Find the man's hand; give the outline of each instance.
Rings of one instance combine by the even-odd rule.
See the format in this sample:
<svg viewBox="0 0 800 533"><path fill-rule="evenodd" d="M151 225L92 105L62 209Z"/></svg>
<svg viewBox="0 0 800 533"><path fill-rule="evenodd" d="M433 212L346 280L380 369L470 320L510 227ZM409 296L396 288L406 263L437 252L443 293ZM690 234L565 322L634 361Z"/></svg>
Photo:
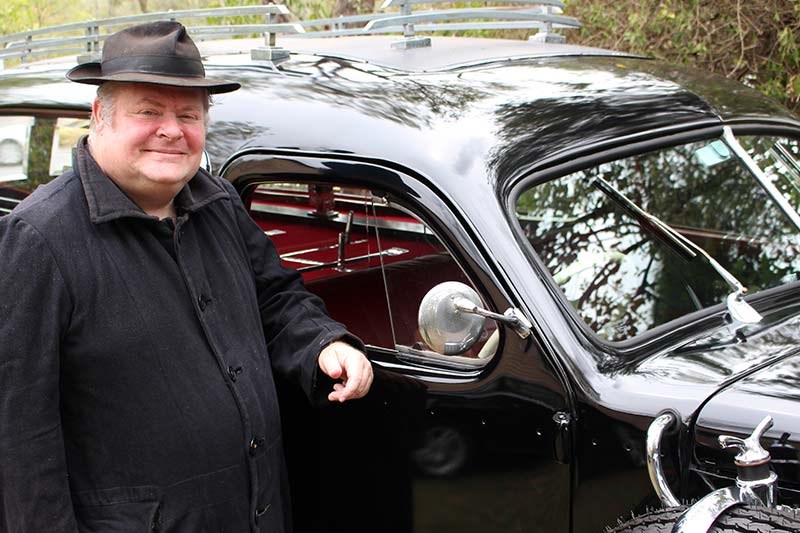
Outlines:
<svg viewBox="0 0 800 533"><path fill-rule="evenodd" d="M334 384L334 391L327 396L330 401L343 402L347 400L360 398L367 394L373 381L373 372L371 364L363 353L345 342L336 341L325 347L320 353L318 363L321 370L333 379L342 381Z"/></svg>

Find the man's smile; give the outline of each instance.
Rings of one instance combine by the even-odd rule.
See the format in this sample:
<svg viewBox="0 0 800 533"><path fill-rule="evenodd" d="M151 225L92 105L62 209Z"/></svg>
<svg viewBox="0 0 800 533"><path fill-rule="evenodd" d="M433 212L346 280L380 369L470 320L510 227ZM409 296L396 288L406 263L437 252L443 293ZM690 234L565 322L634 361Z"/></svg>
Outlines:
<svg viewBox="0 0 800 533"><path fill-rule="evenodd" d="M156 148L149 149L145 149L142 151L147 152L171 155L184 155L187 153L184 151L174 149L170 149L162 148L164 149Z"/></svg>

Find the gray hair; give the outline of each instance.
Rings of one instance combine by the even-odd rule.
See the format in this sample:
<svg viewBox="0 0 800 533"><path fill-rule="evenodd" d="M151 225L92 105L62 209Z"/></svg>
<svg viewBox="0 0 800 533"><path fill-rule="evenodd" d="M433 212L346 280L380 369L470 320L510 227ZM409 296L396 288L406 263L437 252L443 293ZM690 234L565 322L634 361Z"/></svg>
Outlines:
<svg viewBox="0 0 800 533"><path fill-rule="evenodd" d="M111 126L115 109L118 94L121 88L125 86L125 82L114 82L110 81L102 84L98 87L96 97L98 101L99 113L104 124ZM212 95L206 91L206 97L203 102L204 110L204 123L207 129L209 119L208 109L213 105ZM90 117L90 133L94 133L96 128L94 116Z"/></svg>

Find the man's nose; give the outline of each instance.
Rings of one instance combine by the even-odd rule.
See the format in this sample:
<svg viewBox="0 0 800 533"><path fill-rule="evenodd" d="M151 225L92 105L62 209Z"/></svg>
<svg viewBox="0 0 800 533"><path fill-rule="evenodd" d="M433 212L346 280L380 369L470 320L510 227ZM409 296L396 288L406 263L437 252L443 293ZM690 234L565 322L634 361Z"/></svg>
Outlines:
<svg viewBox="0 0 800 533"><path fill-rule="evenodd" d="M183 131L179 121L175 115L170 113L165 113L161 118L160 123L159 121L158 135L172 139L176 139L183 136Z"/></svg>

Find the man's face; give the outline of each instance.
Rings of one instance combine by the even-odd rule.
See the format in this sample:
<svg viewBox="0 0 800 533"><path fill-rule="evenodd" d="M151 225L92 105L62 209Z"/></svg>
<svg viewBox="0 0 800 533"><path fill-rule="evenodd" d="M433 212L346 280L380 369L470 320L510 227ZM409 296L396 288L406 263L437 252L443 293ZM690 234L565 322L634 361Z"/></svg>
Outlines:
<svg viewBox="0 0 800 533"><path fill-rule="evenodd" d="M96 104L93 110L96 125L92 141L93 154L104 171L124 190L134 197L172 191L174 195L198 170L205 141L205 108L206 94L203 89L172 87L128 82L117 89L110 123L100 116L101 110Z"/></svg>

